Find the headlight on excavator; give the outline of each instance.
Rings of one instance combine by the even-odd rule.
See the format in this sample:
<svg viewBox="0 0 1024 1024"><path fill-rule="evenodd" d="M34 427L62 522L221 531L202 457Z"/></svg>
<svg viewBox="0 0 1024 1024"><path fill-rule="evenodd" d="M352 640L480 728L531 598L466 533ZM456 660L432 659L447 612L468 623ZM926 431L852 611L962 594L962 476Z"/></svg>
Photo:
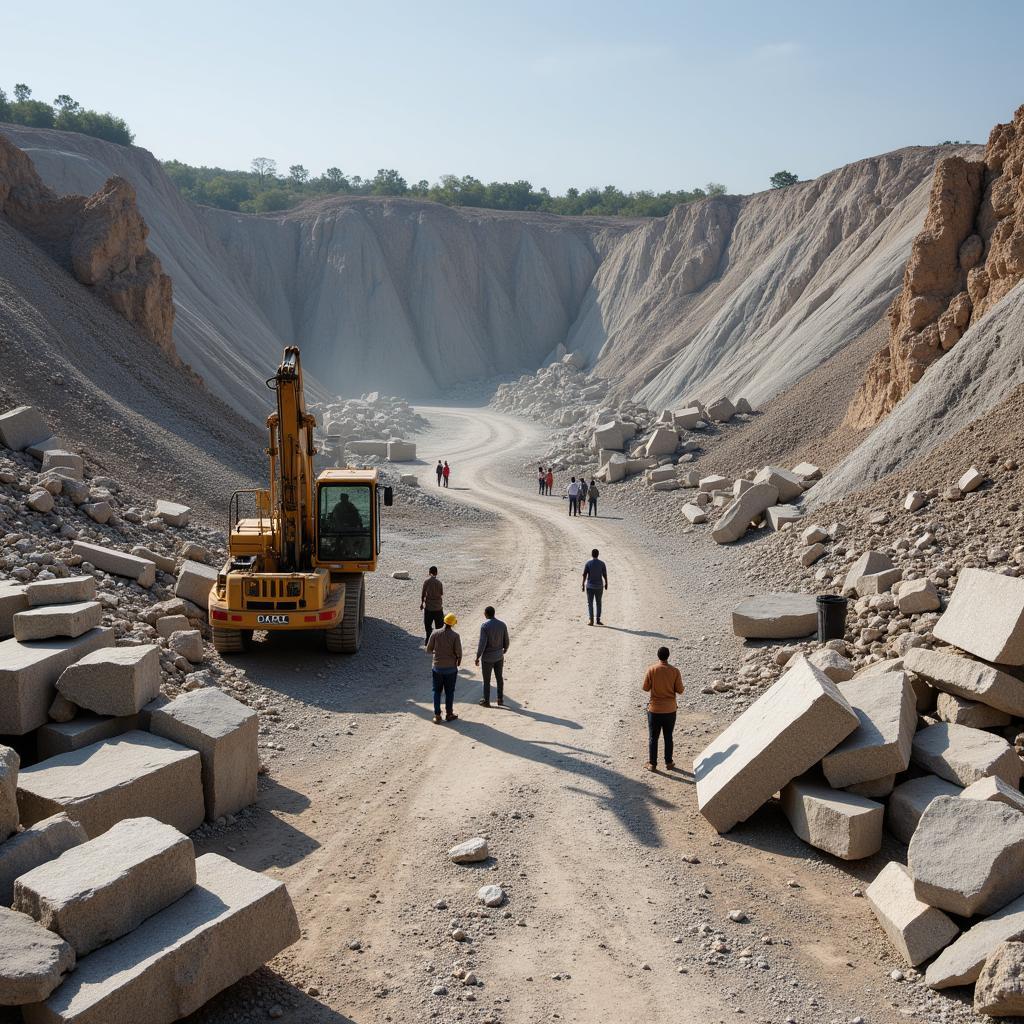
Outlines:
<svg viewBox="0 0 1024 1024"><path fill-rule="evenodd" d="M287 584L287 596L292 597L297 597L301 595L302 591L302 585L301 581L289 581Z"/></svg>

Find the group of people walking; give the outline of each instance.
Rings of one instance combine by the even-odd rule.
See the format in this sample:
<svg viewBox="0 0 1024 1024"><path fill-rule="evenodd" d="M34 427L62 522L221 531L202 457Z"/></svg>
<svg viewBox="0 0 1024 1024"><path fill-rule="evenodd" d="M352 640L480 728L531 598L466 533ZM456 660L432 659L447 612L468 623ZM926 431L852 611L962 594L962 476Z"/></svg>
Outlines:
<svg viewBox="0 0 1024 1024"><path fill-rule="evenodd" d="M591 478L589 482L583 477L572 476L570 483L566 486L566 494L568 499L570 516L580 516L584 507L586 507L588 516L598 516L597 503L600 492L595 478ZM554 483L554 477L553 468L545 469L542 465L538 469L538 494L543 495L551 495Z"/></svg>
<svg viewBox="0 0 1024 1024"><path fill-rule="evenodd" d="M438 460L435 470L437 481L437 486L449 487L450 468L447 460Z"/></svg>
<svg viewBox="0 0 1024 1024"><path fill-rule="evenodd" d="M549 467L546 471L542 465L538 469L538 493L541 495L551 495L554 482L554 477L553 468Z"/></svg>

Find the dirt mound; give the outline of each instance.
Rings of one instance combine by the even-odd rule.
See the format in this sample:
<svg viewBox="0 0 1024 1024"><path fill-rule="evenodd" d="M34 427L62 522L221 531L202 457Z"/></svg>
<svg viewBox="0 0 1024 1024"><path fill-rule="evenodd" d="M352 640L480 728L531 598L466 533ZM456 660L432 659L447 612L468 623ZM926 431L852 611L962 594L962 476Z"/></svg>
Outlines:
<svg viewBox="0 0 1024 1024"><path fill-rule="evenodd" d="M11 225L30 237L108 304L171 357L176 359L173 341L174 311L170 278L162 272L160 261L146 246L148 229L138 210L134 189L126 180L112 176L91 196L71 195L60 198L43 183L28 157L0 134L0 213Z"/></svg>
<svg viewBox="0 0 1024 1024"><path fill-rule="evenodd" d="M978 322L1024 275L1024 106L1020 107L1011 123L995 126L982 159L947 158L937 166L924 227L915 240L901 290L890 310L890 342L870 366L864 384L851 404L847 420L852 427L868 427L880 421L921 378L927 368L958 343L970 324Z"/></svg>

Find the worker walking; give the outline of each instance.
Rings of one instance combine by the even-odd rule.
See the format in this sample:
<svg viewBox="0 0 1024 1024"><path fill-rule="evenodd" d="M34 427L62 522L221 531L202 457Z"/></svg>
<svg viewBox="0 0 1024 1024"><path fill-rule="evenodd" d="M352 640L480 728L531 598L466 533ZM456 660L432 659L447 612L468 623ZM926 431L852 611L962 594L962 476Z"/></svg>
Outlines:
<svg viewBox="0 0 1024 1024"><path fill-rule="evenodd" d="M596 480L592 478L589 485L587 493L588 507L588 518L592 515L597 517L597 500L600 493L596 483Z"/></svg>
<svg viewBox="0 0 1024 1024"><path fill-rule="evenodd" d="M553 468L549 467L547 471L545 479L546 487L546 492L549 496L551 495L554 481Z"/></svg>
<svg viewBox="0 0 1024 1024"><path fill-rule="evenodd" d="M570 483L567 487L567 492L569 504L569 517L578 515L579 505L579 484L573 475Z"/></svg>
<svg viewBox="0 0 1024 1024"><path fill-rule="evenodd" d="M447 488L449 485L450 468L448 462L445 460L443 464L442 475L443 473L443 486Z"/></svg>
<svg viewBox="0 0 1024 1024"><path fill-rule="evenodd" d="M485 707L490 707L491 677L492 671L496 681L497 691L497 706L503 707L503 669L504 655L509 647L509 637L506 624L495 617L495 610L493 606L489 606L484 609L485 622L481 625L475 665L482 666L483 684L483 699L478 703Z"/></svg>
<svg viewBox="0 0 1024 1024"><path fill-rule="evenodd" d="M441 693L444 693L446 713L445 720L452 721L457 719L453 706L456 681L463 654L460 635L451 628L459 623L456 615L450 613L444 616L442 628L435 630L428 639L425 649L432 654L432 679L434 710L433 723L441 723Z"/></svg>
<svg viewBox="0 0 1024 1024"><path fill-rule="evenodd" d="M538 467L538 493L544 496L546 484L546 474L543 467Z"/></svg>
<svg viewBox="0 0 1024 1024"><path fill-rule="evenodd" d="M442 462L443 461L439 460L435 469L436 474L437 478L437 485L441 487L443 474L444 472Z"/></svg>
<svg viewBox="0 0 1024 1024"><path fill-rule="evenodd" d="M584 477L579 480L579 488L577 510L577 514L582 515L582 510L587 500L588 492L588 486Z"/></svg>
<svg viewBox="0 0 1024 1024"><path fill-rule="evenodd" d="M599 550L595 548L592 552L592 558L584 565L582 588L586 591L589 625L593 626L595 621L594 613L596 604L596 619L597 625L603 625L601 617L602 613L602 599L604 591L608 589L608 578L606 564L599 557Z"/></svg>
<svg viewBox="0 0 1024 1024"><path fill-rule="evenodd" d="M444 617L443 606L443 585L438 576L438 570L436 566L431 566L428 571L428 576L422 585L421 594L421 609L424 613L425 644L428 641L433 630L442 626Z"/></svg>
<svg viewBox="0 0 1024 1024"><path fill-rule="evenodd" d="M669 663L670 650L663 646L657 650L658 662L647 669L643 681L642 690L650 693L647 710L649 741L649 756L646 770L657 771L657 761L659 737L664 736L664 754L666 770L675 769L673 758L673 735L677 714L677 696L685 693L680 671Z"/></svg>

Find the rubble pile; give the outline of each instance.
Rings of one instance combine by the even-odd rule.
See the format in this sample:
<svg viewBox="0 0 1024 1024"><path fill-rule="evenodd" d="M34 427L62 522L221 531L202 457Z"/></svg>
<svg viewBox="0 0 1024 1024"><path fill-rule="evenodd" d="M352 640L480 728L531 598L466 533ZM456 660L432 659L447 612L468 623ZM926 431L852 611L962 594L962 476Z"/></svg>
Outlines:
<svg viewBox="0 0 1024 1024"><path fill-rule="evenodd" d="M318 424L314 437L320 450L320 468L336 465L345 465L347 461L363 461L369 456L393 462L416 461L416 445L404 439L426 428L430 424L405 400L371 391L358 399L339 399L325 403L311 403L310 409L317 418Z"/></svg>
<svg viewBox="0 0 1024 1024"><path fill-rule="evenodd" d="M258 967L300 937L294 911L284 886L212 854L197 859L186 833L231 819L255 801L259 763L259 715L248 703L241 671L208 665L206 602L222 554L219 535L190 525L190 508L174 501L137 502L117 480L91 475L85 460L51 435L44 418L32 407L18 407L0 419L0 654L0 793L0 931L18 940L0 942L0 1005L19 1005L29 1021L113 1020L141 998L153 1020L175 1021Z"/></svg>

